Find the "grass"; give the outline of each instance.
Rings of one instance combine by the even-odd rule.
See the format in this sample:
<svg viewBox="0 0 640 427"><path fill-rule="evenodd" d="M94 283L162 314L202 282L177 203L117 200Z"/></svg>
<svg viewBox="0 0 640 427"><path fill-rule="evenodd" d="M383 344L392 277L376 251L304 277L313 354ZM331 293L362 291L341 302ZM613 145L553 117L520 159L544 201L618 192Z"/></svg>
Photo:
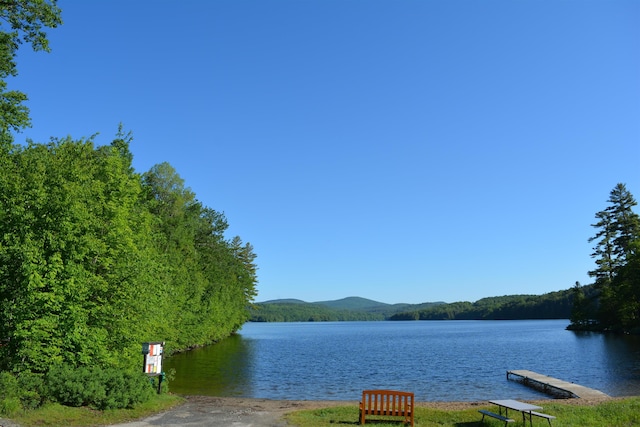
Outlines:
<svg viewBox="0 0 640 427"><path fill-rule="evenodd" d="M551 423L553 427L601 427L606 426L617 427L636 426L640 425L640 396L631 398L617 399L588 406L581 406L558 400L543 404L544 408L543 412L557 417ZM488 405L461 410L447 410L423 407L416 407L414 420L416 427L425 427L438 426L443 427L504 426L504 422L485 417L484 425L480 421L482 416L477 409L487 409L495 411L495 407ZM285 417L291 425L299 427L320 427L351 426L359 424L358 406L338 406L329 408L291 412ZM376 419L372 417L372 425L379 427L396 427L403 424L400 422L389 422L390 418L381 417ZM549 426L547 419L533 417L533 426ZM522 425L520 418L515 416L516 423L510 425ZM369 416L366 423L369 424Z"/></svg>
<svg viewBox="0 0 640 427"><path fill-rule="evenodd" d="M61 426L70 427L101 426L124 423L149 416L163 411L182 403L183 399L177 396L169 394L161 394L146 402L131 409L109 410L100 411L84 407L77 408L64 406L57 404L48 404L36 410L28 411L14 415L10 418L21 426L28 427L37 427L42 426L57 427Z"/></svg>
<svg viewBox="0 0 640 427"><path fill-rule="evenodd" d="M167 410L183 402L182 398L169 394L162 394L148 402L132 409L99 411L86 408L73 408L54 404L13 416L12 420L24 427L57 426L79 427L94 426L102 426L129 422ZM543 412L558 417L552 421L552 427L623 427L640 425L640 397L631 397L601 402L597 404L581 406L569 401L558 400L546 401L540 405L544 407ZM481 416L477 409L487 409L495 411L495 407L488 404L484 406L476 406L461 410L441 409L426 407L415 407L415 427L439 426L444 427L504 426L503 422L485 417L484 425L480 423ZM353 426L359 424L358 405L352 405L291 412L285 416L287 420L292 426L303 427L320 427ZM382 417L367 417L367 423L377 427L399 427L401 423L388 421ZM550 424L544 419L534 417L532 425L544 427ZM514 416L517 422L511 425L521 426L520 417Z"/></svg>

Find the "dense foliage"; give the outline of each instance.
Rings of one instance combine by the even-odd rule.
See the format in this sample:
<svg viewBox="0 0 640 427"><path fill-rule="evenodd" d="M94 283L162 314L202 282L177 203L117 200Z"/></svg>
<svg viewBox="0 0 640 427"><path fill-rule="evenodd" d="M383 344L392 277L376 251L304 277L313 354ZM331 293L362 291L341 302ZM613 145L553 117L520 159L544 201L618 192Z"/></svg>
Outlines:
<svg viewBox="0 0 640 427"><path fill-rule="evenodd" d="M251 311L251 321L258 322L306 322L329 321L353 321L376 320L385 320L384 315L376 313L371 313L364 311L358 311L343 309L334 309L322 305L310 303L269 303L267 304L255 304Z"/></svg>
<svg viewBox="0 0 640 427"><path fill-rule="evenodd" d="M597 268L589 272L590 277L594 278L593 290L585 290L578 282L574 288L575 302L570 329L582 329L640 333L640 216L631 209L638 204L624 184L618 184L611 192L608 200L609 206L602 211L596 213L597 222L593 225L597 230L596 235L589 240L596 243L592 254Z"/></svg>
<svg viewBox="0 0 640 427"><path fill-rule="evenodd" d="M255 296L256 275L253 248L238 237L228 240L224 236L227 225L224 215L202 205L168 164L157 165L142 176L133 171L128 137L121 134L109 146L96 147L92 140L55 140L49 143L13 147L0 153L0 332L0 370L11 372L16 378L18 392L11 393L2 387L12 384L7 380L0 384L0 412L49 400L71 405L90 405L100 409L130 406L149 397L153 390L140 372L142 341L165 341L168 352L215 342L236 331L249 317L247 307ZM24 378L35 380L24 384Z"/></svg>
<svg viewBox="0 0 640 427"><path fill-rule="evenodd" d="M570 316L572 295L571 291L559 291L538 296L534 295L518 295L484 298L473 303L469 302L458 302L433 306L423 310L403 312L392 316L389 320L485 320L538 319L565 319Z"/></svg>
<svg viewBox="0 0 640 427"><path fill-rule="evenodd" d="M62 367L57 366L51 369L46 376L44 382L48 396L61 404L74 407L89 406L98 409L130 408L135 404L149 400L154 393L154 389L148 377L142 372L115 370L107 370L96 367L83 367L75 369L67 365Z"/></svg>
<svg viewBox="0 0 640 427"><path fill-rule="evenodd" d="M27 371L44 373L53 365L117 367L139 366L141 342L166 340L168 351L214 342L237 330L248 318L246 307L255 296L256 270L252 246L236 238L227 241L224 236L227 225L224 215L202 205L168 164L158 165L141 177L132 170L128 137L120 135L110 146L95 147L91 140L75 141L68 139L13 148L0 156L0 318L0 368L17 372Z"/></svg>
<svg viewBox="0 0 640 427"><path fill-rule="evenodd" d="M258 322L280 322L335 321L366 321L385 320L400 312L411 310L419 310L445 303L439 302L434 302L418 304L409 304L405 303L395 304L389 304L358 297L349 297L338 300L315 302L310 303L293 299L285 299L268 301L254 304L251 310L251 321Z"/></svg>

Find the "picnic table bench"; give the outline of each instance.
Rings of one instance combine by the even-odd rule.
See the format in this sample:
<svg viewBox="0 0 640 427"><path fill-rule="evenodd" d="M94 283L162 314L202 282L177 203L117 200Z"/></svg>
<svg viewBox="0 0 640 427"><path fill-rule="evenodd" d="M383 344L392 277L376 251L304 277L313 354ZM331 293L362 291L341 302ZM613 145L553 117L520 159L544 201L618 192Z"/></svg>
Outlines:
<svg viewBox="0 0 640 427"><path fill-rule="evenodd" d="M535 411L543 409L542 407L511 399L504 400L492 400L489 402L498 406L500 411L499 414L485 410L479 410L479 412L483 414L481 422L483 422L485 415L492 417L505 422L505 426L509 423L515 421L507 416L509 409L521 412L523 417L523 425L526 426L526 419L528 415L530 425L532 426L532 416L544 418L549 422L549 426L551 427L551 420L557 417L550 415ZM505 416L502 415L502 408L505 408Z"/></svg>
<svg viewBox="0 0 640 427"><path fill-rule="evenodd" d="M547 419L548 422L551 427L551 420L556 418L556 417L551 415L533 411L530 412L531 415Z"/></svg>
<svg viewBox="0 0 640 427"><path fill-rule="evenodd" d="M360 423L364 425L365 421L367 415L376 416L384 416L403 417L403 423L409 423L413 427L414 425L414 393L390 390L364 390L362 396L359 408L360 412Z"/></svg>
<svg viewBox="0 0 640 427"><path fill-rule="evenodd" d="M505 422L505 427L508 423L515 422L515 420L487 410L479 410L479 412L483 414L481 421L483 424L484 422L484 417L487 416L492 417Z"/></svg>

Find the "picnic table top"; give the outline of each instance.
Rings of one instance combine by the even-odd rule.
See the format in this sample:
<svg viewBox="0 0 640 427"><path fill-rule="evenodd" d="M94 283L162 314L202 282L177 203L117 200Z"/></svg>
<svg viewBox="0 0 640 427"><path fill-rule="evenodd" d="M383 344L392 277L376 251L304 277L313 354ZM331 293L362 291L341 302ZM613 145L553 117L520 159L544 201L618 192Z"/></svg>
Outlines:
<svg viewBox="0 0 640 427"><path fill-rule="evenodd" d="M542 407L511 399L507 399L503 400L490 400L490 403L510 409L519 411L528 412L535 410L539 410L543 408Z"/></svg>

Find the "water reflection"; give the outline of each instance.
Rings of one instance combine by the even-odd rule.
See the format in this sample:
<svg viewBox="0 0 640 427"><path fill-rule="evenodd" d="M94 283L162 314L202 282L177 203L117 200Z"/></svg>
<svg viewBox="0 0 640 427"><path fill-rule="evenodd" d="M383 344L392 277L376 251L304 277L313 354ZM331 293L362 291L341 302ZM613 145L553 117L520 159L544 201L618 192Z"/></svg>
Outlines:
<svg viewBox="0 0 640 427"><path fill-rule="evenodd" d="M640 336L634 336L583 331L571 331L575 339L573 350L573 367L572 376L569 380L598 389L615 396L636 395L640 392Z"/></svg>
<svg viewBox="0 0 640 427"><path fill-rule="evenodd" d="M171 392L181 394L220 396L245 396L251 392L252 380L252 371L251 366L254 359L251 340L247 340L238 335L234 335L214 345L196 349L169 357L165 362L165 371L175 370L176 376L170 384Z"/></svg>
<svg viewBox="0 0 640 427"><path fill-rule="evenodd" d="M637 393L637 384L640 383L640 336L618 335L605 334L603 338L605 344L606 356L603 362L607 363L608 370L612 373L610 377L618 379L617 387L622 395Z"/></svg>

